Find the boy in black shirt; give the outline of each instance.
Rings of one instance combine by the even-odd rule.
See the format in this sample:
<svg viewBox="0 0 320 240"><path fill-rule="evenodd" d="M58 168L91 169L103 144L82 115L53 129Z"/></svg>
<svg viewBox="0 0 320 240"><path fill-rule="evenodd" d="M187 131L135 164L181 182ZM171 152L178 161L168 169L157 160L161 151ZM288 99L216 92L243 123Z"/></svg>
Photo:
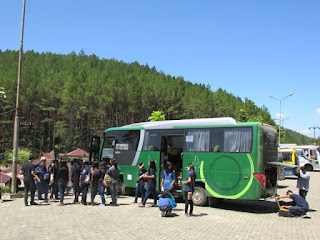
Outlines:
<svg viewBox="0 0 320 240"><path fill-rule="evenodd" d="M28 206L28 193L29 189L31 193L31 198L30 205L38 205L34 202L35 190L35 183L34 179L37 179L38 182L40 182L40 180L35 173L35 165L32 164L32 160L36 159L35 158L32 154L31 156L30 154L29 161L23 165L19 173L24 175L24 196L25 206Z"/></svg>

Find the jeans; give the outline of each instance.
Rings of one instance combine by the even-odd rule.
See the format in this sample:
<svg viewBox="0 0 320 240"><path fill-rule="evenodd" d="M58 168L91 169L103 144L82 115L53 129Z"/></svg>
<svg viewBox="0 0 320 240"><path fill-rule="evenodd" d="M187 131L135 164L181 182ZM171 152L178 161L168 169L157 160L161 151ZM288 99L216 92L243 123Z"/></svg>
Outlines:
<svg viewBox="0 0 320 240"><path fill-rule="evenodd" d="M30 202L31 204L34 203L35 189L35 185L34 180L25 180L24 183L24 197L25 205L28 205L28 193L30 189L31 195L31 200Z"/></svg>
<svg viewBox="0 0 320 240"><path fill-rule="evenodd" d="M38 182L36 183L37 191L37 196L38 200L42 200L42 193L44 193L44 200L48 200L48 194L49 184L47 182L41 181L43 182Z"/></svg>
<svg viewBox="0 0 320 240"><path fill-rule="evenodd" d="M50 198L56 197L54 198L58 199L58 185L57 181L54 181L52 184L52 188L50 196Z"/></svg>
<svg viewBox="0 0 320 240"><path fill-rule="evenodd" d="M135 195L135 199L134 202L137 202L139 194L140 193L142 201L144 199L145 193L144 182L139 182L136 187Z"/></svg>
<svg viewBox="0 0 320 240"><path fill-rule="evenodd" d="M297 216L304 215L306 212L307 211L300 206L293 206L289 208L289 210L292 214Z"/></svg>
<svg viewBox="0 0 320 240"><path fill-rule="evenodd" d="M188 207L190 204L190 216L193 212L193 202L192 200L188 200L188 192L186 191L184 192L185 202L185 213L188 213Z"/></svg>
<svg viewBox="0 0 320 240"><path fill-rule="evenodd" d="M118 190L118 183L112 183L110 187L110 192L112 200L112 205L116 205L117 204Z"/></svg>
<svg viewBox="0 0 320 240"><path fill-rule="evenodd" d="M82 185L82 201L81 199L82 204L86 204L87 202L86 203L87 197L88 187L90 187L86 184Z"/></svg>
<svg viewBox="0 0 320 240"><path fill-rule="evenodd" d="M96 195L98 190L98 186L92 186L91 191L91 203L95 202L94 201L94 199Z"/></svg>
<svg viewBox="0 0 320 240"><path fill-rule="evenodd" d="M309 190L301 190L300 188L299 193L299 195L305 199L307 195L308 191Z"/></svg>
<svg viewBox="0 0 320 240"><path fill-rule="evenodd" d="M156 186L152 183L148 183L148 186L146 192L145 197L142 203L144 206L148 198L151 193L153 194L154 201L154 205L157 205L157 201Z"/></svg>
<svg viewBox="0 0 320 240"><path fill-rule="evenodd" d="M65 189L66 189L67 182L65 181L58 181L58 185L60 198L60 203L63 203Z"/></svg>
<svg viewBox="0 0 320 240"><path fill-rule="evenodd" d="M80 190L79 183L73 183L74 196L75 198L74 197L74 202L78 202L78 199L80 194Z"/></svg>
<svg viewBox="0 0 320 240"><path fill-rule="evenodd" d="M105 187L101 182L98 186L99 194L101 198L101 203L105 205L105 199L104 195Z"/></svg>

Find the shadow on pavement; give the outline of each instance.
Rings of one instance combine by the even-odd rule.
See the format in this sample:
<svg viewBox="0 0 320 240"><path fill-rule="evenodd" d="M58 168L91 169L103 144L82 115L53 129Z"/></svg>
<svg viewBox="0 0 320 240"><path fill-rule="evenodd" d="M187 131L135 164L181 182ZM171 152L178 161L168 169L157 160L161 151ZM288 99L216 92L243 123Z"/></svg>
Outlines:
<svg viewBox="0 0 320 240"><path fill-rule="evenodd" d="M299 179L295 176L287 176L286 175L285 180L296 180Z"/></svg>
<svg viewBox="0 0 320 240"><path fill-rule="evenodd" d="M209 215L206 213L201 213L199 214L191 214L193 215L189 217L201 217Z"/></svg>
<svg viewBox="0 0 320 240"><path fill-rule="evenodd" d="M274 202L267 201L263 200L224 200L214 208L243 212L254 213L259 214L274 213L278 212L278 207L276 203Z"/></svg>
<svg viewBox="0 0 320 240"><path fill-rule="evenodd" d="M289 186L278 185L279 190L280 189L287 188Z"/></svg>

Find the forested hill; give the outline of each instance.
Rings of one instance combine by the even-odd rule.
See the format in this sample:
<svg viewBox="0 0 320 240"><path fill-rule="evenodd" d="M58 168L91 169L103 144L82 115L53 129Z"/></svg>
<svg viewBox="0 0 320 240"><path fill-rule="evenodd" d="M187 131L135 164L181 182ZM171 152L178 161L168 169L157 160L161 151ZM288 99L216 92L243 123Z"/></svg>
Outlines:
<svg viewBox="0 0 320 240"><path fill-rule="evenodd" d="M181 77L174 77L157 71L155 67L145 66L135 62L129 64L112 59L100 59L94 55L86 56L83 51L66 55L28 51L23 54L23 63L20 94L20 146L36 150L50 151L53 145L57 146L59 151L67 151L76 147L80 147L87 150L90 137L93 133L101 131L109 127L122 125L135 122L146 121L152 112L156 110L163 110L167 119L178 119L212 117L232 117L242 121L260 121L275 125L268 111L264 106L260 107L256 106L253 101L246 99L245 101L221 89L214 92L207 86L186 81ZM6 51L0 53L0 85L6 89L7 99L1 99L0 114L15 108L16 87L18 56L18 51ZM1 125L1 147L0 152L12 148L12 142L14 111L0 115Z"/></svg>

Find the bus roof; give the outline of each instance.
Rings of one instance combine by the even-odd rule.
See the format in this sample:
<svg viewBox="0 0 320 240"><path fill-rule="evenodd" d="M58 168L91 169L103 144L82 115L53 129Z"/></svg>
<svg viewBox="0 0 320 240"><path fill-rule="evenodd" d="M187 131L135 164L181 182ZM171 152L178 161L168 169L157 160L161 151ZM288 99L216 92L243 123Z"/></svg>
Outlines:
<svg viewBox="0 0 320 240"><path fill-rule="evenodd" d="M128 125L126 125L119 128L122 128L141 127L145 129L171 129L175 127L203 126L222 125L235 125L237 124L236 120L230 117L226 117L222 118L207 118L195 119L173 120L157 121L151 122L147 122L135 123Z"/></svg>

